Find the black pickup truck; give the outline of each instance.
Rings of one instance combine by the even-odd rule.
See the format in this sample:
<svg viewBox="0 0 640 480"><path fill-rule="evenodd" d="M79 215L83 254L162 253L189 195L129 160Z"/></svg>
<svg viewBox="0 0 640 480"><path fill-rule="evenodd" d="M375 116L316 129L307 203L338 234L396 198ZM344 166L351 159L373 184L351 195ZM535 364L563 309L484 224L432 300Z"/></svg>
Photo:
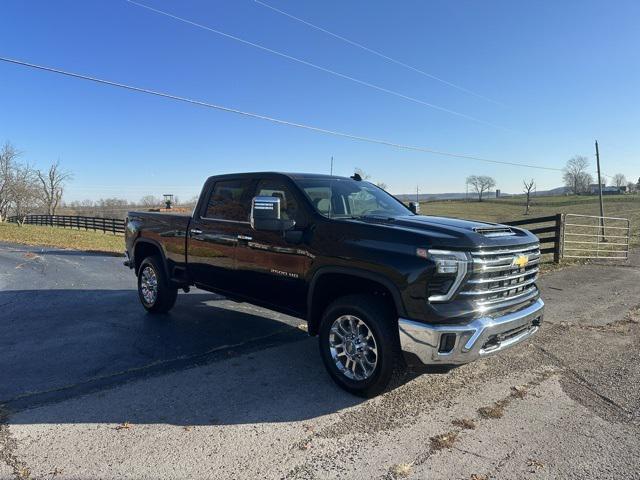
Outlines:
<svg viewBox="0 0 640 480"><path fill-rule="evenodd" d="M144 212L129 212L126 227L126 264L137 273L140 302L149 313L167 313L175 304L179 288L187 292L191 286L221 294L233 300L245 301L307 320L309 335L318 336L321 357L332 378L344 389L362 396L375 396L398 380L409 363L458 365L491 355L525 340L539 329L545 308L536 285L540 255L538 239L528 231L504 225L416 214L415 204L408 207L394 197L356 175L350 178L313 174L245 173L209 177L191 216Z"/></svg>

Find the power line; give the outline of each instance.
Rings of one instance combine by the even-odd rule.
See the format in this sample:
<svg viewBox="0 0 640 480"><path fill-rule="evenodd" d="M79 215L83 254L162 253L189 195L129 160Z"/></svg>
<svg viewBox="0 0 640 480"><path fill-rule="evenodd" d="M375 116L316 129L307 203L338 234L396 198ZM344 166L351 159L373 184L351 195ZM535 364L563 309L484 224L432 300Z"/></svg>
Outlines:
<svg viewBox="0 0 640 480"><path fill-rule="evenodd" d="M259 0L254 0L254 2L280 14L306 25L351 45L366 51L379 57L413 71L451 87L498 105L505 105L500 102L496 101L485 96L431 74L413 66L391 57L371 48L343 36L335 33L289 13Z"/></svg>
<svg viewBox="0 0 640 480"><path fill-rule="evenodd" d="M449 157L480 161L488 163L508 165L554 171L562 171L562 169L514 162L495 160L471 155L447 152L418 146L407 145L385 140L372 138L328 129L285 120L260 114L240 110L198 100L116 82L45 66L0 56L0 61L58 74L119 88L187 103L231 113L272 122L278 124L354 140L387 146L405 150L415 151Z"/></svg>
<svg viewBox="0 0 640 480"><path fill-rule="evenodd" d="M284 58L353 82L415 103L448 113L469 120L503 130L509 130L504 127L477 118L439 105L424 101L378 85L359 79L293 56L284 53L244 39L187 19L172 14L132 0L126 0L132 4L156 13L217 34L222 36Z"/></svg>

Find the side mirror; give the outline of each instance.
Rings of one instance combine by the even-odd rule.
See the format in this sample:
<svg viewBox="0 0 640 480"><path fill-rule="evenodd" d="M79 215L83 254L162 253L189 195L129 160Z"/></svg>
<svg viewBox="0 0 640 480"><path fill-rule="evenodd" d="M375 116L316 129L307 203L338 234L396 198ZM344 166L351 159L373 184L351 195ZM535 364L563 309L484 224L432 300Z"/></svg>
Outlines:
<svg viewBox="0 0 640 480"><path fill-rule="evenodd" d="M252 228L256 230L271 231L279 231L281 232L292 229L295 225L295 221L281 219L281 201L280 197L258 196L252 199L250 220Z"/></svg>
<svg viewBox="0 0 640 480"><path fill-rule="evenodd" d="M409 202L409 208L414 214L419 215L420 213L420 207L418 202Z"/></svg>

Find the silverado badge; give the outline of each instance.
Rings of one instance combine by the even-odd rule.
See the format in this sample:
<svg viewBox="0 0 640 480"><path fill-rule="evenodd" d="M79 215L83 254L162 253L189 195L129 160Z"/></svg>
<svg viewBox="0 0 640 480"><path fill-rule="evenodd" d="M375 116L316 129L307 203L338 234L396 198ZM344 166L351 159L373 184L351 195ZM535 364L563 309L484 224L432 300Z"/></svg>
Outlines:
<svg viewBox="0 0 640 480"><path fill-rule="evenodd" d="M529 262L529 259L527 255L521 255L523 254L515 256L512 262L512 266L516 266L520 268L524 268Z"/></svg>

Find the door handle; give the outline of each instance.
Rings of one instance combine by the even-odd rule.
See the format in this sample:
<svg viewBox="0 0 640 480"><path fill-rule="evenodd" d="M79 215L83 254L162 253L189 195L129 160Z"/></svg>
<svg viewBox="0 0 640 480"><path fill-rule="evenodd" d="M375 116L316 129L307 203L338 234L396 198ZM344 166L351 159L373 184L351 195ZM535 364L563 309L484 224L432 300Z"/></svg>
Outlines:
<svg viewBox="0 0 640 480"><path fill-rule="evenodd" d="M199 235L203 233L203 231L199 229L192 228L191 230L190 228L190 233L193 235Z"/></svg>
<svg viewBox="0 0 640 480"><path fill-rule="evenodd" d="M240 234L238 235L237 236L238 240L251 241L252 239L252 237L250 236Z"/></svg>

